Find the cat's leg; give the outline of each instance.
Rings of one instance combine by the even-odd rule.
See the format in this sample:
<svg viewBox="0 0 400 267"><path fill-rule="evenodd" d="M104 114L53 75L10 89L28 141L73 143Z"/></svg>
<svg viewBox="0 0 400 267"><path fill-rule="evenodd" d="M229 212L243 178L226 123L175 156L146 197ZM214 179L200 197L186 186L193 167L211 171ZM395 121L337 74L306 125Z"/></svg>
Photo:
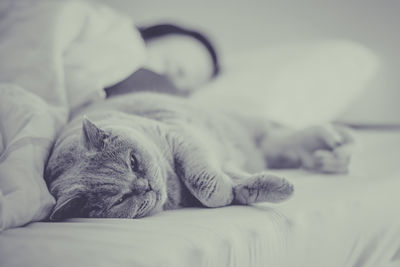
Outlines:
<svg viewBox="0 0 400 267"><path fill-rule="evenodd" d="M201 138L195 138L194 135L185 135L179 134L170 139L169 143L172 147L173 155L173 162L176 173L194 197L196 197L205 207L220 207L230 205L232 202L234 197L233 190L233 183L229 176L221 170L221 165L212 150L208 148L208 144L201 141Z"/></svg>
<svg viewBox="0 0 400 267"><path fill-rule="evenodd" d="M234 193L234 204L247 204L259 202L280 202L290 197L294 190L293 185L289 181L284 178L273 175L267 173L249 174L236 168L232 165L225 165L224 171L231 177L234 183L233 191Z"/></svg>
<svg viewBox="0 0 400 267"><path fill-rule="evenodd" d="M283 132L271 133L264 139L261 145L269 168L291 168L302 167L308 170L326 173L346 173L350 162L353 140L352 136L347 128L340 126L326 125L324 126L316 126L297 131L287 130Z"/></svg>

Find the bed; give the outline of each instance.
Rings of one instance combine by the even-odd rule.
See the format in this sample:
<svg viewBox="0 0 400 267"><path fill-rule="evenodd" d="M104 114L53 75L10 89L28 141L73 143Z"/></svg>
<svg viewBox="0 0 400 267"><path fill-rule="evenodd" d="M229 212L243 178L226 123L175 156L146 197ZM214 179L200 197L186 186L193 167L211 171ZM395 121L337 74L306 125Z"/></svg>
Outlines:
<svg viewBox="0 0 400 267"><path fill-rule="evenodd" d="M41 266L115 266L276 266L400 266L400 195L398 191L400 187L400 131L392 130L356 130L357 145L349 175L320 175L299 170L279 171L295 184L296 191L293 198L282 204L259 204L248 207L236 206L214 209L187 209L164 212L151 217L134 220L126 219L72 219L61 223L38 222L29 224L23 227L7 230L0 234L0 267Z"/></svg>
<svg viewBox="0 0 400 267"><path fill-rule="evenodd" d="M272 170L291 180L295 186L295 194L290 200L280 204L258 204L247 207L235 206L215 209L193 208L164 212L143 219L73 219L56 223L45 221L55 203L43 180L43 167L53 140L73 109L99 99L102 89L126 78L141 66L145 60L144 45L133 28L131 20L106 7L87 1L9 1L0 3L1 20L0 57L0 143L0 267L125 266L272 266L392 267L400 265L400 172L400 129L395 127L391 129L372 128L355 130L356 146L349 173L345 175L325 175L298 170ZM199 94L194 96L194 100L224 107L239 107L248 113L263 114L294 127L304 127L311 124L335 120L365 90L378 70L380 57L364 46L347 41L335 40L326 42L292 43L290 47L265 48L261 50L247 51L224 66L230 75L211 84Z"/></svg>

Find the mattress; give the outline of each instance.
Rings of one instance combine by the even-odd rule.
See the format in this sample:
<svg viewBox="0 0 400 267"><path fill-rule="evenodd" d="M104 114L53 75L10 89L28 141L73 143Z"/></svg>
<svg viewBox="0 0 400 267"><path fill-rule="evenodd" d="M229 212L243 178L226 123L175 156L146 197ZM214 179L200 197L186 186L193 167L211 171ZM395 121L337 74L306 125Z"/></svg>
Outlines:
<svg viewBox="0 0 400 267"><path fill-rule="evenodd" d="M73 266L111 266L115 267L130 266L268 266L276 267L283 266L356 266L400 266L400 140L400 131L364 131L356 131L357 143L349 175L324 175L298 170L272 171L290 179L295 185L295 194L289 201L279 204L262 203L251 206L235 206L213 209L191 208L160 213L151 217L139 219L74 219L58 223L42 222L32 223L24 227L7 230L0 234L0 267L38 266L42 267Z"/></svg>

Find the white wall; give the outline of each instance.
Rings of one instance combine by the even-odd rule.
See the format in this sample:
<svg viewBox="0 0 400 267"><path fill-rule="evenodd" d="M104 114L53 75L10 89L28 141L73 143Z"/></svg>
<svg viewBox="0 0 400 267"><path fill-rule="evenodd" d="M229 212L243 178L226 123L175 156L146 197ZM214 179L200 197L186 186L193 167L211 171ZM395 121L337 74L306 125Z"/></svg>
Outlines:
<svg viewBox="0 0 400 267"><path fill-rule="evenodd" d="M254 48L271 44L288 43L301 40L333 38L343 38L359 42L371 49L381 58L382 65L376 79L369 85L364 94L344 115L346 119L378 123L400 123L400 46L400 1L315 1L308 1L236 0L227 1L217 0L133 0L100 0L132 16L137 23L152 23L158 21L174 21L198 27L207 31L216 41L225 57L245 48Z"/></svg>

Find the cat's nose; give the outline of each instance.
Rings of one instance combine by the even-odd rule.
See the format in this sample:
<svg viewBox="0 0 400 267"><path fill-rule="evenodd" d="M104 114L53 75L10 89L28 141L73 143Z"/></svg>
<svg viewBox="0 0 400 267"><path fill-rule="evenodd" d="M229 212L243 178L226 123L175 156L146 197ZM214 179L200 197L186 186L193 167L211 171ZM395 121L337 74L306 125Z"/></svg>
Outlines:
<svg viewBox="0 0 400 267"><path fill-rule="evenodd" d="M142 194L148 191L149 191L150 188L149 183L147 179L143 179L141 178L136 180L135 180L132 185L132 189L134 193L138 194Z"/></svg>

